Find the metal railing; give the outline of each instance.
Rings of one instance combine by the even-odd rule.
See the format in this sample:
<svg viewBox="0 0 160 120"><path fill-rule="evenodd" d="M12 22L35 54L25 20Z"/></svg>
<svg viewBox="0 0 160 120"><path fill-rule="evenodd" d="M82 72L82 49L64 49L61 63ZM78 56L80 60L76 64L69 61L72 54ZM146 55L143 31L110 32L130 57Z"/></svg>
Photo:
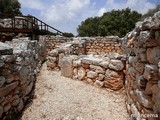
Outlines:
<svg viewBox="0 0 160 120"><path fill-rule="evenodd" d="M52 32L49 31L53 31L57 33L56 34L60 35L64 35L62 34L64 33L55 28L49 25L44 22L33 16L16 16L4 15L0 15L0 32L14 32L29 33L33 32L40 35L46 35ZM3 24L4 22L4 26Z"/></svg>

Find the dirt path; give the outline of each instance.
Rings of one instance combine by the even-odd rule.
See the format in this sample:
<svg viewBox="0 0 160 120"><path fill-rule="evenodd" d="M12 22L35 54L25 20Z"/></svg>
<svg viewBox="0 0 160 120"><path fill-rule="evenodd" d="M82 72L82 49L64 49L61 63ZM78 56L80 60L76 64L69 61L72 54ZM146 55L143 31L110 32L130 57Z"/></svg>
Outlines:
<svg viewBox="0 0 160 120"><path fill-rule="evenodd" d="M117 95L116 93L110 92L104 89L100 89L85 83L81 81L78 81L62 77L59 72L52 71L48 71L45 64L44 64L41 70L40 76L39 76L37 80L35 93L36 97L33 101L32 105L26 110L25 111L22 117L22 120L128 120L128 116L125 105L123 95Z"/></svg>

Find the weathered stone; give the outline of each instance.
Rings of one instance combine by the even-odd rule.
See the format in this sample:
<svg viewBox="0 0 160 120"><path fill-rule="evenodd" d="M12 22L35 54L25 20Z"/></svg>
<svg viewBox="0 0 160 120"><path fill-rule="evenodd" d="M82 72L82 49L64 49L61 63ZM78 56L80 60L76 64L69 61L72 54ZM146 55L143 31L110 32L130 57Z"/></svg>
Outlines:
<svg viewBox="0 0 160 120"><path fill-rule="evenodd" d="M146 96L143 91L139 91L138 89L135 90L137 97L138 95L138 99L141 104L145 107L149 109L153 109L153 106L154 104L151 97L150 96Z"/></svg>
<svg viewBox="0 0 160 120"><path fill-rule="evenodd" d="M105 71L102 67L93 65L90 65L91 72L92 71L96 71L94 72L104 74L105 72Z"/></svg>
<svg viewBox="0 0 160 120"><path fill-rule="evenodd" d="M89 84L93 84L94 83L92 79L88 78L87 77L87 81Z"/></svg>
<svg viewBox="0 0 160 120"><path fill-rule="evenodd" d="M104 82L97 80L94 82L94 86L101 88L103 87L104 83Z"/></svg>
<svg viewBox="0 0 160 120"><path fill-rule="evenodd" d="M138 55L142 63L143 62L147 62L147 61L146 48L139 48L138 51Z"/></svg>
<svg viewBox="0 0 160 120"><path fill-rule="evenodd" d="M4 61L0 59L0 68L4 66Z"/></svg>
<svg viewBox="0 0 160 120"><path fill-rule="evenodd" d="M147 60L150 62L148 63L154 64L158 64L158 63L160 59L160 48L159 47L156 47L152 48L148 48L147 51Z"/></svg>
<svg viewBox="0 0 160 120"><path fill-rule="evenodd" d="M81 64L81 59L73 61L73 67L79 67Z"/></svg>
<svg viewBox="0 0 160 120"><path fill-rule="evenodd" d="M79 67L77 72L78 74L77 73L78 80L83 80L86 74L86 72L84 68L83 67Z"/></svg>
<svg viewBox="0 0 160 120"><path fill-rule="evenodd" d="M25 83L26 81L27 83L28 77L29 73L30 75L31 70L30 66L25 66L21 68L19 72L20 78L20 83L21 85Z"/></svg>
<svg viewBox="0 0 160 120"><path fill-rule="evenodd" d="M4 61L4 62L9 63L13 62L15 60L14 55L3 55L2 58Z"/></svg>
<svg viewBox="0 0 160 120"><path fill-rule="evenodd" d="M46 64L48 65L46 66L52 69L54 69L57 65L54 61L53 63L48 61L47 62Z"/></svg>
<svg viewBox="0 0 160 120"><path fill-rule="evenodd" d="M97 77L99 75L97 73L93 71L89 71L88 73L87 71L87 76L88 78L92 78L93 79Z"/></svg>
<svg viewBox="0 0 160 120"><path fill-rule="evenodd" d="M138 86L136 87L145 88L147 83L147 80L144 79L142 75L139 76L138 74L136 77L136 81Z"/></svg>
<svg viewBox="0 0 160 120"><path fill-rule="evenodd" d="M158 78L158 67L156 65L152 65L146 64L145 66L145 70L143 76L144 78L148 80L148 81L152 79L153 80L157 80Z"/></svg>
<svg viewBox="0 0 160 120"><path fill-rule="evenodd" d="M0 119L2 116L3 112L3 108L4 107L0 106Z"/></svg>
<svg viewBox="0 0 160 120"><path fill-rule="evenodd" d="M53 50L49 52L48 55L52 57L57 57L58 55L58 51L57 50Z"/></svg>
<svg viewBox="0 0 160 120"><path fill-rule="evenodd" d="M124 66L121 60L111 60L109 64L109 68L114 70L119 71L123 70Z"/></svg>
<svg viewBox="0 0 160 120"><path fill-rule="evenodd" d="M65 55L63 54L65 53L60 53L58 59L58 66L61 67L62 65L62 60Z"/></svg>
<svg viewBox="0 0 160 120"><path fill-rule="evenodd" d="M61 62L61 67L60 65L61 69L61 73L63 77L64 76L67 77L72 78L73 74L73 68L72 64L73 58L71 57L63 57L62 61Z"/></svg>
<svg viewBox="0 0 160 120"><path fill-rule="evenodd" d="M21 98L18 106L17 109L20 113L24 107L24 104L22 99Z"/></svg>
<svg viewBox="0 0 160 120"><path fill-rule="evenodd" d="M1 88L0 89L0 97L2 97L6 95L10 92L16 87L18 86L18 82L13 82L15 83L12 83Z"/></svg>
<svg viewBox="0 0 160 120"><path fill-rule="evenodd" d="M153 95L153 98L152 98L155 104L154 103L153 109L155 113L160 113L160 100L159 102L160 96L160 89L158 88L156 88Z"/></svg>
<svg viewBox="0 0 160 120"><path fill-rule="evenodd" d="M31 82L28 86L26 90L25 91L25 95L28 95L32 90L33 86L33 82Z"/></svg>
<svg viewBox="0 0 160 120"><path fill-rule="evenodd" d="M99 74L97 80L102 81L104 80L105 75L101 74Z"/></svg>
<svg viewBox="0 0 160 120"><path fill-rule="evenodd" d="M135 71L134 67L130 67L128 70L128 72L130 76L134 81L136 77L136 69Z"/></svg>
<svg viewBox="0 0 160 120"><path fill-rule="evenodd" d="M4 112L6 112L11 108L11 104L9 102L8 104L4 106Z"/></svg>
<svg viewBox="0 0 160 120"><path fill-rule="evenodd" d="M5 78L2 76L0 76L0 87L2 87L3 86L5 82Z"/></svg>
<svg viewBox="0 0 160 120"><path fill-rule="evenodd" d="M152 95L155 87L158 87L157 84L151 81L149 81L148 83L147 81L145 92L146 95Z"/></svg>
<svg viewBox="0 0 160 120"><path fill-rule="evenodd" d="M133 67L134 65L138 60L137 56L129 56L128 60L129 64L131 64Z"/></svg>
<svg viewBox="0 0 160 120"><path fill-rule="evenodd" d="M0 55L12 55L13 53L13 49L11 48L12 47L4 43L0 42Z"/></svg>
<svg viewBox="0 0 160 120"><path fill-rule="evenodd" d="M11 106L17 106L19 103L19 99L20 99L18 95L14 95L10 101L11 101Z"/></svg>
<svg viewBox="0 0 160 120"><path fill-rule="evenodd" d="M103 61L99 63L100 66L107 69L109 64L109 61Z"/></svg>
<svg viewBox="0 0 160 120"><path fill-rule="evenodd" d="M136 62L134 67L136 71L137 70L139 73L139 74L143 74L145 66L145 64L144 63Z"/></svg>
<svg viewBox="0 0 160 120"><path fill-rule="evenodd" d="M124 77L122 73L114 72L116 71L110 70L108 69L106 72L105 77L104 86L113 90L118 90L122 88L123 86L124 81L123 78Z"/></svg>

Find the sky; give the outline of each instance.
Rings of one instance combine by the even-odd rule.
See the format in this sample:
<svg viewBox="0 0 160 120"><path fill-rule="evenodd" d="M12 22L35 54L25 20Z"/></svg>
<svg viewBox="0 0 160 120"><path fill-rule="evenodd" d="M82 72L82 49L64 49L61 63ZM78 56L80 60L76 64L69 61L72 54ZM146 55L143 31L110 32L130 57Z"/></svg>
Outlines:
<svg viewBox="0 0 160 120"><path fill-rule="evenodd" d="M128 7L139 12L143 14L147 12L149 8L150 9L155 7L159 0L18 0L21 4L21 10L24 15L28 15L28 14L32 15L36 17L55 28L63 32L70 32L74 34L75 35L77 35L77 28L81 23L83 21L89 17L102 16L104 12L107 12L112 10L113 9L117 10L118 9L123 9Z"/></svg>

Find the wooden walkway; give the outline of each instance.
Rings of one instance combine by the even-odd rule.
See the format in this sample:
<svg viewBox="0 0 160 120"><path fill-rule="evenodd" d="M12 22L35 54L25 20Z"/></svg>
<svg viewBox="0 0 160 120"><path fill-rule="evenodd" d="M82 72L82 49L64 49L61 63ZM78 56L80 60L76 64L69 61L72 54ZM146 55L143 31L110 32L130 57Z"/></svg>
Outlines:
<svg viewBox="0 0 160 120"><path fill-rule="evenodd" d="M45 23L37 18L33 16L14 16L4 15L0 15L0 32L7 33L26 33L32 35L46 35L50 33L50 31L54 33L55 34L59 35L63 35L63 32L62 32L51 26Z"/></svg>

